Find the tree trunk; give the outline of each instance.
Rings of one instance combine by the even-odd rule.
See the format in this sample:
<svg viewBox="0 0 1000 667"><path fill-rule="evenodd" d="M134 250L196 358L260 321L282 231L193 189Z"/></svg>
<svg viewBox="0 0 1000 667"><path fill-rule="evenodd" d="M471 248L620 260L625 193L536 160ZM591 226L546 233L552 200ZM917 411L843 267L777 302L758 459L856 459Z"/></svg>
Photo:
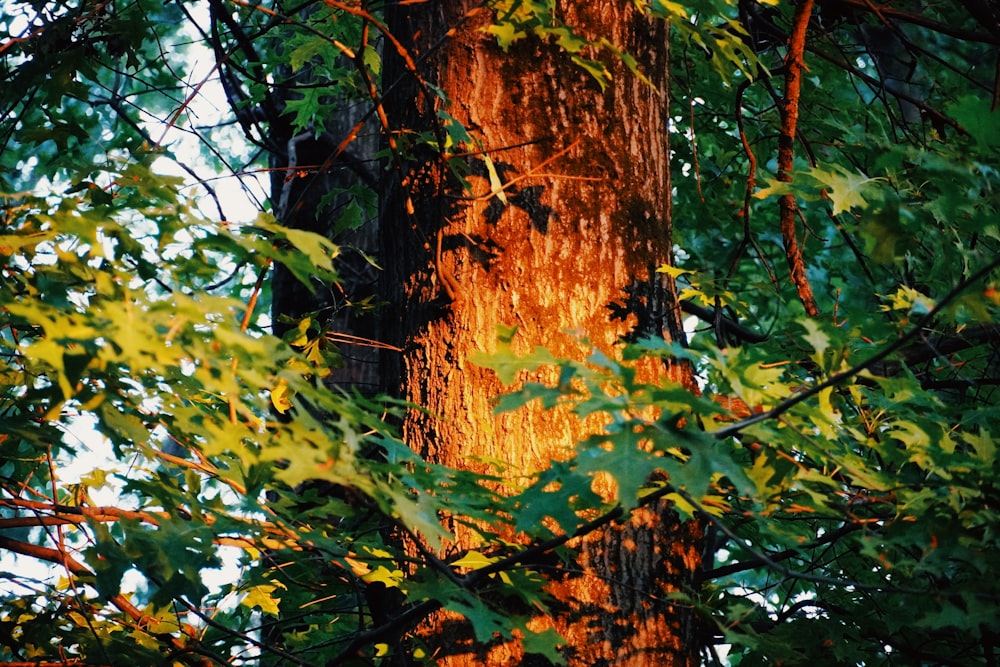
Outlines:
<svg viewBox="0 0 1000 667"><path fill-rule="evenodd" d="M284 226L324 234L339 246L340 254L333 260L338 279L335 285L327 286L316 281L312 294L280 263L275 264L272 282L272 331L281 337L303 316L312 315L316 329L336 345L343 361L326 379L327 383L372 394L380 388L378 341L381 337L373 302L378 290L378 219L365 219L370 212L364 211L354 226L343 226L345 212L351 207L361 208L349 189L361 187L374 188L377 180L373 167L378 149L378 128L370 119L359 132L356 125L364 120L365 106L344 98L337 113L325 119L322 128L309 127L296 133L287 114L278 116L270 125L271 200L275 217ZM285 87L276 87L272 99L282 115L287 104L298 95L288 83L308 85L313 78L309 67L304 67L297 75L290 75ZM338 151L341 142L353 132L357 135L345 149Z"/></svg>
<svg viewBox="0 0 1000 667"><path fill-rule="evenodd" d="M383 373L393 390L427 410L410 412L403 425L406 442L429 459L457 467L475 466L477 457L503 460L516 472L539 470L570 455L576 442L600 424L582 423L567 411L543 411L534 405L495 418L491 401L506 391L494 373L468 362L469 353L495 350L497 325L516 326L515 350L544 346L558 355L582 358L581 336L609 355L622 339L656 334L677 341L683 336L673 283L653 268L671 260L667 27L636 12L632 2L570 3L564 20L589 37L604 37L636 58L652 86L612 62L613 83L605 90L555 46L532 38L515 43L506 54L482 28L490 18L484 12L465 14L472 4L454 1L401 4L389 10L388 21L395 35L416 37L407 47L425 82L442 88L452 102L445 110L426 93L411 72L386 49L386 105L393 127L442 132L435 112L446 111L480 139L506 189L507 205L492 193L483 154L468 156L472 197L450 182L435 155L397 154L382 197L383 258L392 309L384 330L404 352L384 360ZM579 567L549 584L560 605L551 618L538 619L539 627L551 624L570 641L565 653L571 665L694 665L699 655L691 611L668 596L689 584L700 565L700 526L682 522L666 504L638 510L623 526L602 530L576 542ZM426 634L442 665L533 665L517 645L476 646L460 626L441 617ZM675 379L691 384L683 368L666 369ZM532 380L554 383L553 370L542 370ZM659 361L647 371L663 375Z"/></svg>

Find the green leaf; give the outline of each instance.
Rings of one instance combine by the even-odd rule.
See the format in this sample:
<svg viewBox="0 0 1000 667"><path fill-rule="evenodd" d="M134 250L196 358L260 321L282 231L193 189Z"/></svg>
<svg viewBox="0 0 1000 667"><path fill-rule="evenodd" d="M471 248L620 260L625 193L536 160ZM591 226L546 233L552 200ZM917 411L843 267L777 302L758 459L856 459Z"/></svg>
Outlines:
<svg viewBox="0 0 1000 667"><path fill-rule="evenodd" d="M469 360L477 365L490 369L496 372L500 380L506 385L513 385L518 373L522 371L532 371L543 365L552 364L557 364L559 360L542 347L535 347L532 353L520 356L513 352L511 344L517 331L517 327L507 327L500 324L497 328L497 350L493 353L476 352L469 355Z"/></svg>
<svg viewBox="0 0 1000 667"><path fill-rule="evenodd" d="M314 57L330 47L328 40L324 37L317 36L302 43L293 50L289 55L289 64L293 72L297 72Z"/></svg>
<svg viewBox="0 0 1000 667"><path fill-rule="evenodd" d="M493 609L490 605L479 598L471 595L451 595L445 602L445 607L451 611L459 613L469 621L477 642L485 644L493 640L495 636L508 637L513 629L507 614Z"/></svg>
<svg viewBox="0 0 1000 667"><path fill-rule="evenodd" d="M580 67L590 74L593 79L600 85L602 91L606 90L611 81L611 74L604 62L585 58L578 56L572 56L572 62Z"/></svg>
<svg viewBox="0 0 1000 667"><path fill-rule="evenodd" d="M567 644L566 639L559 634L556 630L550 627L538 632L528 627L522 634L525 653L529 655L540 655L552 665L564 664L565 659L559 649Z"/></svg>
<svg viewBox="0 0 1000 667"><path fill-rule="evenodd" d="M975 140L980 148L989 150L1000 147L1000 115L995 109L991 109L987 101L975 95L968 94L963 96L957 101L948 106L947 111Z"/></svg>
<svg viewBox="0 0 1000 667"><path fill-rule="evenodd" d="M974 456L980 461L988 465L992 465L996 460L997 442L987 430L979 434L967 432L962 433L962 438L973 448Z"/></svg>
<svg viewBox="0 0 1000 667"><path fill-rule="evenodd" d="M592 488L594 467L585 467L578 468L567 462L553 462L552 466L538 475L536 481L515 499L516 513L514 517L515 530L533 535L544 529L548 519L554 521L562 533L572 533L581 521L577 512L578 508L599 507L604 503Z"/></svg>
<svg viewBox="0 0 1000 667"><path fill-rule="evenodd" d="M366 45L362 52L362 57L366 67L368 68L375 77L381 76L382 66L381 52L378 49L370 45Z"/></svg>

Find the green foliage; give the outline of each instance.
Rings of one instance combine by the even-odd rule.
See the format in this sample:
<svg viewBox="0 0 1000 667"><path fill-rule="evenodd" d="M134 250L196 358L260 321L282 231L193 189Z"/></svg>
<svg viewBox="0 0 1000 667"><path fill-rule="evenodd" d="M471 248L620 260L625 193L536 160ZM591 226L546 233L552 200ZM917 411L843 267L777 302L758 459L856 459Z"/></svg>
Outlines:
<svg viewBox="0 0 1000 667"><path fill-rule="evenodd" d="M768 341L718 349L738 341L701 329L692 339L706 393L738 397L765 412L710 430L729 439L755 491L728 496L732 512L712 523L720 549L701 598L727 644L731 664L986 664L998 630L994 623L1000 592L980 575L998 555L993 546L996 460L977 456L974 439L991 452L996 432L996 357L994 284L997 247L997 174L985 98L965 93L980 71L967 78L958 63L971 56L962 45L932 30L903 24L904 34L923 47L912 51L934 79L920 127L900 123L897 102L860 77L875 70L865 51L850 65L831 57L830 45L856 41L855 25L872 20L861 13L845 18L817 2L821 22L811 26L796 153L800 158L790 183L777 180L775 163L782 48L768 47L757 54L764 69L754 80L734 74L732 87L718 86L707 70L713 67L694 47L674 49L674 78L678 125L675 143L676 228L685 254L679 265L693 276L688 296L725 294L722 310L756 332L769 332ZM805 320L784 275L775 196L792 193L802 215L805 261L823 316ZM925 18L975 29L968 16L927 5ZM948 66L930 65L921 48L954 54ZM775 4L774 25L787 28L791 12ZM945 127L932 120L939 110L958 123ZM712 221L712 234L688 220Z"/></svg>
<svg viewBox="0 0 1000 667"><path fill-rule="evenodd" d="M699 322L688 346L648 340L578 362L539 349L521 358L510 349L513 329L500 330L497 354L472 359L517 388L497 401L498 412L535 402L603 419L604 429L579 443L574 455L514 486L501 475L465 472L422 461L392 428L404 405L325 386L338 353L309 318L282 340L268 334L266 274L277 263L311 291L335 284L339 246L318 234L283 226L266 213L245 224L229 221L207 178L197 193L165 166L174 156L156 140L164 125L183 126L197 89L185 67L204 55L186 46L213 34L197 28L196 3L15 3L0 21L4 84L0 125L0 552L3 556L0 661L89 661L104 664L370 664L427 654L408 630L442 606L469 619L478 642L523 634L526 651L560 661L558 634L530 630L527 610L546 610L544 581L525 556L554 556L567 539L654 499L669 498L682 514L707 523L710 560L687 599L697 604L708 634L730 646L729 664L985 664L1000 635L997 527L998 342L998 138L975 49L930 27L906 27L913 41L948 54L927 90L921 126L900 121L896 100L870 82L876 65L863 48L852 63L839 62L827 44L859 46L856 26L871 17L834 15L824 6L810 50L793 181L778 181L775 162L782 48L762 45L741 21L746 2L634 2L672 27L676 233L682 298L712 310L715 322ZM343 100L379 102L381 21L350 5L327 1L288 18L263 5L226 5L216 24L242 27L216 59L238 63L245 78L226 91L234 112L267 107L273 85L290 91L280 117L295 132L321 134ZM639 77L633 57L605 39L588 40L558 18L557 2L495 1L487 30L504 50L529 37L561 49L603 87L614 86L605 59L619 59ZM775 195L794 195L805 224L805 261L823 316L806 319L784 273ZM398 133L395 160L420 145L440 151L480 141L441 108L439 137ZM693 367L702 396L677 384L642 382L635 366L650 359ZM224 132L222 120L199 163L218 169L232 160L221 142L266 143L249 123L242 137ZM348 192L349 202L331 224L338 232L361 227L376 195L363 187ZM928 20L976 29L957 8L926 6ZM517 383L522 371L558 366L557 384ZM455 525L475 536L477 548L460 554L452 548ZM613 479L618 497L605 499L593 490L596 478ZM769 20L787 29L789 8L771 2ZM758 335L760 342L719 328L722 318ZM495 166L486 162L495 195L502 196Z"/></svg>

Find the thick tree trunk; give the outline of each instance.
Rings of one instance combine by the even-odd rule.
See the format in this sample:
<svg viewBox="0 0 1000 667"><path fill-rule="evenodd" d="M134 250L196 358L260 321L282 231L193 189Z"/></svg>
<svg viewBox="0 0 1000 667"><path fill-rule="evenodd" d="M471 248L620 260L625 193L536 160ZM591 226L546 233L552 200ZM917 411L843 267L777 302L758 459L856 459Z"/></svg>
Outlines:
<svg viewBox="0 0 1000 667"><path fill-rule="evenodd" d="M590 37L601 36L638 58L651 87L619 65L612 65L614 80L606 91L553 45L528 38L504 53L483 30L486 13L467 15L470 2L401 3L388 16L395 35L417 35L409 48L424 80L442 88L452 102L446 110L480 139L506 188L507 205L490 193L488 170L481 154L468 157L473 199L449 183L434 156L400 156L387 178L382 219L384 262L393 310L384 329L405 352L386 361L383 370L392 387L427 410L408 414L403 434L411 446L434 461L467 468L479 457L503 460L515 471L539 470L570 454L576 442L599 425L581 422L567 411L542 411L533 406L495 418L491 402L505 390L494 373L469 363L469 353L494 350L498 325L517 325L514 348L527 351L541 344L560 356L581 357L581 335L610 355L621 339L654 334L676 339L683 335L672 283L652 269L671 259L666 26L639 15L630 1L578 3L564 17ZM681 523L667 505L638 510L625 525L595 533L577 543L579 568L549 586L561 603L554 617L537 621L554 625L571 642L566 651L572 665L686 665L698 662L691 612L668 597L688 583L699 566L699 526ZM427 634L443 665L528 665L518 645L475 646L459 627L442 621ZM425 94L404 65L386 67L387 104L393 126L434 130L439 104ZM554 382L551 371L540 371L535 380ZM675 379L685 380L682 369L674 368Z"/></svg>

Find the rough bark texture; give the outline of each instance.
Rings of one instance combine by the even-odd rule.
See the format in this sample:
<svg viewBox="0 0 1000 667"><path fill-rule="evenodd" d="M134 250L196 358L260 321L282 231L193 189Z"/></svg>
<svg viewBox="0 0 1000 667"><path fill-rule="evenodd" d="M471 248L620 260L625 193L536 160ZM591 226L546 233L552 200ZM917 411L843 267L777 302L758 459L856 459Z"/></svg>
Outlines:
<svg viewBox="0 0 1000 667"><path fill-rule="evenodd" d="M384 330L405 351L383 361L391 386L428 411L410 413L404 424L404 436L414 449L434 460L459 467L472 465L473 456L500 459L517 471L539 470L568 455L577 440L597 425L580 422L569 413L528 408L494 418L491 401L505 390L494 373L467 362L470 352L495 350L497 325L517 325L514 347L526 351L541 344L559 355L581 357L580 335L612 355L615 343L630 336L660 334L672 339L682 334L673 285L653 268L671 259L667 109L667 30L636 13L631 2L576 3L566 10L565 21L635 54L655 90L615 64L613 84L605 90L554 46L528 38L504 53L482 29L486 13L467 15L471 3L451 2L405 4L390 11L389 22L396 35L417 35L408 47L425 80L444 89L452 102L447 111L478 136L506 184L507 207L491 193L483 158L468 156L474 199L451 184L433 155L401 157L386 178L383 217L383 257L393 306ZM667 505L638 511L625 525L591 535L577 543L579 572L569 573L550 584L562 605L550 622L570 640L567 655L573 665L695 665L698 652L689 611L666 597L690 581L699 564L699 526L680 523ZM458 623L443 619L427 633L443 665L533 665L517 645L475 646ZM434 130L436 109L404 65L388 63L385 82L393 87L386 100L393 126ZM555 381L545 370L531 380Z"/></svg>

